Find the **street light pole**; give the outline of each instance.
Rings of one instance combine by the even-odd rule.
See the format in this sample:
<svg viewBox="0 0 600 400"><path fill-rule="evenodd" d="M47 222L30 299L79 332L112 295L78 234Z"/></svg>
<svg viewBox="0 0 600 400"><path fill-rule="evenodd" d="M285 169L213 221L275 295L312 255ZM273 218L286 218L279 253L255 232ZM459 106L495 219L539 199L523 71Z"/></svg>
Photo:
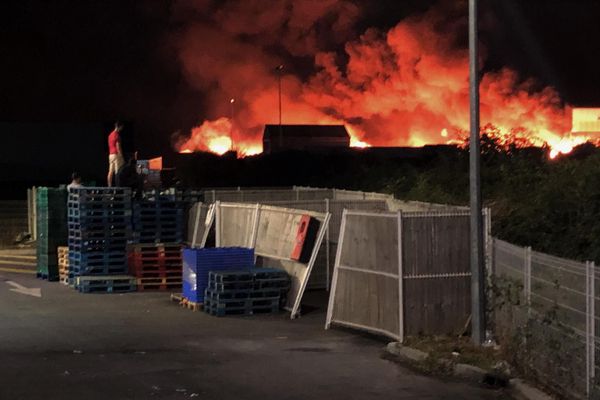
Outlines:
<svg viewBox="0 0 600 400"><path fill-rule="evenodd" d="M282 73L284 68L284 64L280 64L276 69L277 69L278 75L278 94L279 116L279 141L280 151L282 147L282 138L283 134L282 129Z"/></svg>
<svg viewBox="0 0 600 400"><path fill-rule="evenodd" d="M480 171L480 115L478 51L478 0L469 0L469 50L470 64L469 68L470 84L470 139L469 144L470 160L469 169L470 191L470 237L471 255L470 259L471 273L471 312L472 340L474 344L479 345L484 341L485 319L484 271L483 248L483 228Z"/></svg>
<svg viewBox="0 0 600 400"><path fill-rule="evenodd" d="M234 133L234 107L235 99L233 98L230 99L231 113L230 122L231 130L230 135L231 145L231 149L234 150L235 149L234 144L233 131Z"/></svg>

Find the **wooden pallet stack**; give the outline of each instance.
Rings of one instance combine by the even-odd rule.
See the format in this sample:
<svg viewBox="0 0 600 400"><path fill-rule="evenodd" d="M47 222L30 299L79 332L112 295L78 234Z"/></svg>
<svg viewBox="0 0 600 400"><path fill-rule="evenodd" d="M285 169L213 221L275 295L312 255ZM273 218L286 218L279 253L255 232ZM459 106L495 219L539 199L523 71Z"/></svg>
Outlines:
<svg viewBox="0 0 600 400"><path fill-rule="evenodd" d="M59 281L63 284L68 285L69 281L69 250L68 246L59 246L57 249L58 257L58 261Z"/></svg>

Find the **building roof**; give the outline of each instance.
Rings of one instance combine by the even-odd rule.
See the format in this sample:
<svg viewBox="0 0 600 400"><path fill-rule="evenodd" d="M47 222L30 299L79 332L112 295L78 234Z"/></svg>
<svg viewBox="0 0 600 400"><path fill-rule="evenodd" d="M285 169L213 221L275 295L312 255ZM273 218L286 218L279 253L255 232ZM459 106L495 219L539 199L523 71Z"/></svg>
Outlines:
<svg viewBox="0 0 600 400"><path fill-rule="evenodd" d="M349 139L349 135L344 125L281 125L282 135L285 137L320 137ZM263 139L270 139L271 136L278 137L280 133L280 129L279 125L265 125Z"/></svg>

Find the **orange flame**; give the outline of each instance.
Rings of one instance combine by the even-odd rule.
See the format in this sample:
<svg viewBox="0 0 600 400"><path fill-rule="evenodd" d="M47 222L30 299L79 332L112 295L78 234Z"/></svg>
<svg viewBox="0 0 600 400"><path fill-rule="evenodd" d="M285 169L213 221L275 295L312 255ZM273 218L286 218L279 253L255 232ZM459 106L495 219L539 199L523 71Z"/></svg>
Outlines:
<svg viewBox="0 0 600 400"><path fill-rule="evenodd" d="M315 48L306 54L314 54L314 73L304 80L283 71L272 68L281 61L270 52L270 46L262 47L261 37L255 30L255 24L229 24L244 32L214 29L194 23L180 35L180 57L191 80L202 87L216 87L210 94L211 112L217 115L233 114L234 102L236 121L233 127L228 117L206 122L192 130L190 138L177 148L181 151L210 151L221 154L234 148L240 157L258 154L262 151L262 132L264 125L277 120L278 98L281 93L284 124L345 124L350 135L352 147L387 146L423 146L429 144L459 144L469 127L469 58L466 49L456 47L458 29L448 29L448 15L442 9L434 9L405 19L386 32L370 29L343 46L345 56ZM550 147L550 158L570 152L576 145L586 142L590 137L570 135L570 106L564 106L557 92L550 87L539 90L532 80L523 80L514 70L506 69L482 75L480 87L482 125L493 124L497 129L497 134L508 142L515 141L530 145ZM237 21L241 14L234 10L224 10L220 17ZM232 64L230 54L225 48L233 48L244 62ZM274 25L281 17L265 10L263 17L273 17ZM236 93L235 100L231 99L231 93ZM278 93L278 82L283 90Z"/></svg>
<svg viewBox="0 0 600 400"><path fill-rule="evenodd" d="M221 118L214 121L206 121L199 126L192 129L190 138L179 145L179 153L190 153L196 151L208 151L220 155L224 154L232 149L233 145L231 138L232 127L228 118Z"/></svg>

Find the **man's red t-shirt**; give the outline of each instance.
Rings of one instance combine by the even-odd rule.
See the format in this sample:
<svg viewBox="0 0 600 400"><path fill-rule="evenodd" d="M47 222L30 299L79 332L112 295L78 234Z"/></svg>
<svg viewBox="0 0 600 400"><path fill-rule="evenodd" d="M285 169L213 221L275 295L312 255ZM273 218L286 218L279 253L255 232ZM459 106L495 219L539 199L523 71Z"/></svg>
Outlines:
<svg viewBox="0 0 600 400"><path fill-rule="evenodd" d="M118 154L117 145L117 144L120 139L119 132L115 130L114 130L108 135L108 140L109 154Z"/></svg>

